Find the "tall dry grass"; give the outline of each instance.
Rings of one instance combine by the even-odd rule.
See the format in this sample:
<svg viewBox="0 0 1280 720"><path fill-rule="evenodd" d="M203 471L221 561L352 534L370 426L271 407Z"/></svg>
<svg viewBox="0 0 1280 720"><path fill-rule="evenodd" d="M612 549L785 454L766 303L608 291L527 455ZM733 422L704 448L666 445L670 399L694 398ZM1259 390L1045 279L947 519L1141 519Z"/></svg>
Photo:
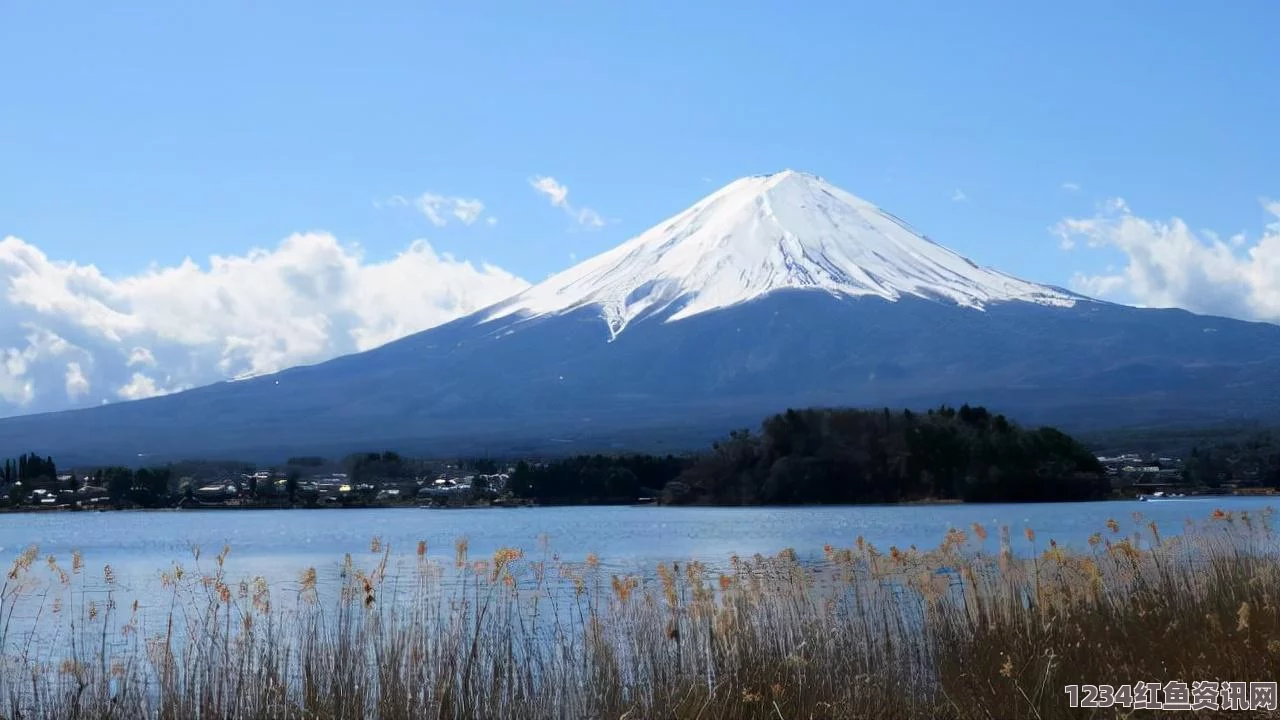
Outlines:
<svg viewBox="0 0 1280 720"><path fill-rule="evenodd" d="M1068 552L1050 540L975 527L950 531L934 551L879 549L860 539L850 547L826 547L822 563L802 563L790 550L773 557L732 558L719 570L695 562L662 564L643 576L611 576L594 556L569 564L543 548L529 556L513 548L476 560L460 540L450 561L430 558L423 542L408 557L408 572L376 538L367 554L346 558L336 586L325 586L312 569L292 583L229 579L227 549L212 558L194 557L161 573L162 595L127 603L110 567L91 570L78 554L64 562L29 549L17 558L0 589L0 715L11 718L516 718L772 718L1060 718L1089 716L1068 706L1063 684L1181 680L1272 680L1280 669L1280 560L1271 533L1268 512L1256 517L1218 512L1206 522L1167 539L1153 524L1140 539L1120 535L1117 522L1093 537L1085 551ZM1015 542L1034 549L1034 554L1014 553Z"/></svg>

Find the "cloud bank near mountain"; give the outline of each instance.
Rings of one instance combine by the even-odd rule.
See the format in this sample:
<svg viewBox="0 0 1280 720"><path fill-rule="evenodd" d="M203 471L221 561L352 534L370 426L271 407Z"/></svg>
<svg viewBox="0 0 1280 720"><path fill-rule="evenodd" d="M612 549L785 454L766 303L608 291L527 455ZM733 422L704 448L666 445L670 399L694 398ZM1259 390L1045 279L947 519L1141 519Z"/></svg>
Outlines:
<svg viewBox="0 0 1280 720"><path fill-rule="evenodd" d="M171 267L154 266L133 276L110 278L94 266L50 258L35 245L13 236L0 239L0 416L60 409L160 395L229 378L266 373L368 349L473 312L528 287L527 282L499 267L459 260L420 239L392 259L369 262L359 247L346 245L328 233L291 234L272 249L257 249L239 256L212 256L203 264L190 259Z"/></svg>
<svg viewBox="0 0 1280 720"><path fill-rule="evenodd" d="M1053 228L1064 251L1080 248L1118 252L1124 263L1097 274L1076 273L1071 283L1072 288L1089 295L1152 307L1177 307L1204 314L1280 323L1280 201L1262 199L1262 208L1273 218L1256 238L1241 232L1225 237L1209 230L1195 230L1178 217L1167 220L1144 218L1134 213L1124 199L1114 198L1102 204L1092 217L1064 219Z"/></svg>

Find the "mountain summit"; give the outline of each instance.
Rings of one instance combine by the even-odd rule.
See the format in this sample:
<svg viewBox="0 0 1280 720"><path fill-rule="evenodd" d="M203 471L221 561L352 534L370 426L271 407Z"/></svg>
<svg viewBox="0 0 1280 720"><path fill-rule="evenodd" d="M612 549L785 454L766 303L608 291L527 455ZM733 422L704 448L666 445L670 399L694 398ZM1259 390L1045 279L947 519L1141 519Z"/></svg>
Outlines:
<svg viewBox="0 0 1280 720"><path fill-rule="evenodd" d="M489 321L511 315L540 316L597 306L615 337L638 317L670 310L665 319L673 321L747 302L782 289L817 290L845 297L876 296L893 301L905 296L939 299L975 309L1000 301L1020 301L1069 308L1079 298L1061 290L1028 282L980 266L918 233L902 220L816 176L791 170L747 177L735 181L622 245L573 267L497 306L485 316Z"/></svg>
<svg viewBox="0 0 1280 720"><path fill-rule="evenodd" d="M0 420L0 448L37 451L71 464L210 457L276 461L289 455L340 455L350 451L388 448L450 456L484 452L501 455L590 452L612 449L685 450L792 406L912 407L980 403L1027 423L1046 422L1074 428L1280 416L1280 326L1102 303L981 267L924 237L892 215L811 175L787 171L737 180L649 231L493 307L369 351L314 365L156 398L89 409Z"/></svg>

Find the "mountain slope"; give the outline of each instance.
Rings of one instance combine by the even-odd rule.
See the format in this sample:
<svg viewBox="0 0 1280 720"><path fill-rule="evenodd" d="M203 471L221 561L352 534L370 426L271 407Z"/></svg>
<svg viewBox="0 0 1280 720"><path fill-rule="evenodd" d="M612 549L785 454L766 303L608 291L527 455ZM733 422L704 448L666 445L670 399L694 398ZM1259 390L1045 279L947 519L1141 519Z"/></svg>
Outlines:
<svg viewBox="0 0 1280 720"><path fill-rule="evenodd" d="M0 450L34 449L66 460L96 462L217 455L274 460L289 454L327 454L370 448L442 453L600 450L619 446L653 449L699 446L730 428L753 425L770 412L801 405L921 406L978 401L1024 421L1091 427L1233 417L1274 417L1280 407L1280 326L1105 304L986 270L911 232L898 220L808 175L785 173L736 182L660 226L497 306L371 351L263 377L211 386L170 396L79 411L0 420Z"/></svg>

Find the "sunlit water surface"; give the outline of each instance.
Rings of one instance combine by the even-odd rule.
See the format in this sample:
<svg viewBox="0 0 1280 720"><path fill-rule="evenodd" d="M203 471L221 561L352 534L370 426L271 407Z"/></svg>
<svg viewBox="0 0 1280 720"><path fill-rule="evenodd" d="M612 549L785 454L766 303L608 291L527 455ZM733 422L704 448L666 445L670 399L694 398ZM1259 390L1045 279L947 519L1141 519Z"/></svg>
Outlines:
<svg viewBox="0 0 1280 720"><path fill-rule="evenodd" d="M859 536L881 548L937 548L949 528L970 530L976 522L989 530L988 550L994 551L1000 527L1008 526L1016 553L1045 549L1050 538L1066 548L1087 549L1087 538L1099 530L1115 538L1105 525L1112 518L1120 524L1120 535L1150 537L1149 523L1155 522L1164 536L1181 532L1186 521L1205 521L1214 510L1261 512L1275 501L1267 498L1218 497L1150 502L1126 501L1084 503L748 508L593 507L451 510L401 509L245 510L5 514L0 517L0 556L7 566L26 546L39 546L38 572L52 555L63 569L70 570L72 551L79 551L85 566L75 579L81 586L80 601L105 597L104 566L110 565L116 607L130 607L135 599L152 617L167 615L161 574L180 562L188 573L208 573L224 547L230 548L224 565L228 585L260 576L270 583L275 602L297 592L299 575L313 567L321 591L338 587L345 554L351 554L357 568L371 569L379 559L369 548L375 536L392 557L387 576L392 585L415 582L418 543L426 541L426 561L443 573L445 588L454 572L455 541L465 537L471 559L489 558L500 548L522 548L527 557L579 562L594 554L604 575L650 575L659 562L700 560L712 568L723 567L733 554L745 558L793 549L803 561L820 561L824 545L851 548ZM51 610L38 591L28 591L11 616L6 654L40 614ZM1025 540L1024 529L1034 529L1038 547Z"/></svg>

